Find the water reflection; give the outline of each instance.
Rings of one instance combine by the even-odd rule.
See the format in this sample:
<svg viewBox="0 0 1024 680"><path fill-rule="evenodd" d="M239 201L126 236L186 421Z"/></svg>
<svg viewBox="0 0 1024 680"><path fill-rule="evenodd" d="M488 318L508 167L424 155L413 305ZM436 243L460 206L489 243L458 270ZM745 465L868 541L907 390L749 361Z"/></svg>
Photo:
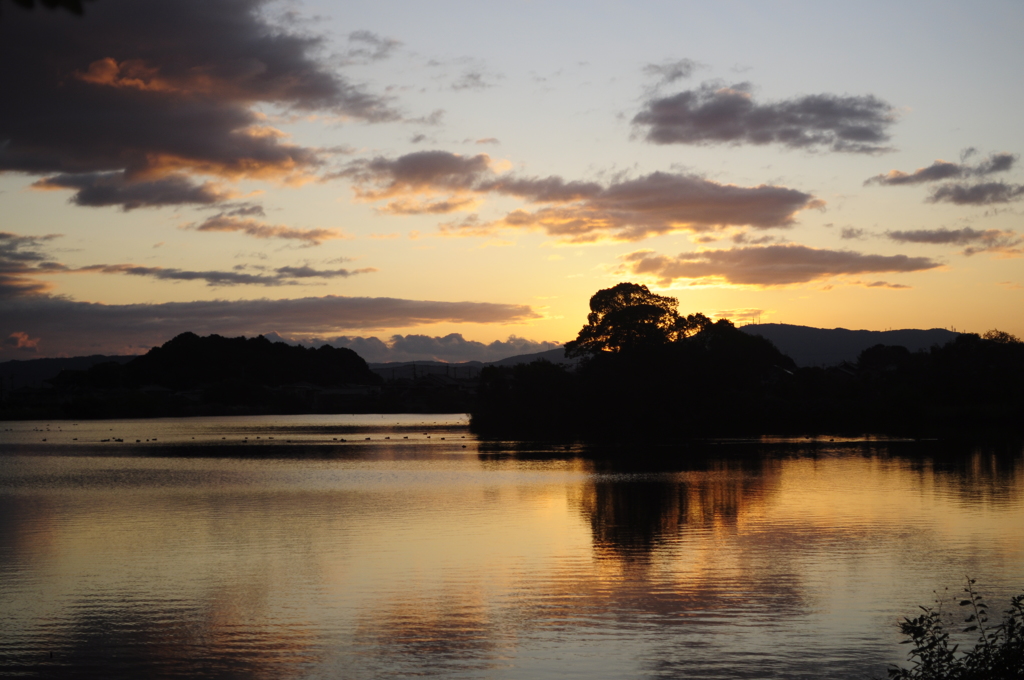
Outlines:
<svg viewBox="0 0 1024 680"><path fill-rule="evenodd" d="M129 596L120 604L98 609L95 598L84 599L74 605L78 612L69 620L40 633L36 639L27 641L34 647L4 653L5 677L48 678L210 677L225 678L304 678L322 659L316 632L308 626L296 625L276 626L265 632L246 630L242 624L247 619L216 610L216 604L224 599L211 592L208 609L153 602L132 603ZM266 612L258 610L250 613L257 620L266 619ZM225 593L226 597L235 602L234 593Z"/></svg>
<svg viewBox="0 0 1024 680"><path fill-rule="evenodd" d="M591 482L583 486L577 505L590 524L595 550L603 557L615 557L626 560L646 560L654 550L676 539L684 529L701 529L711 526L735 526L740 513L753 511L752 506L763 502L773 485L772 461L761 461L760 470L752 471L749 464L738 464L732 461L720 461L704 474L697 476L683 474L633 475L596 475Z"/></svg>
<svg viewBox="0 0 1024 680"><path fill-rule="evenodd" d="M139 446L97 456L92 444L23 443L0 455L0 662L11 677L385 677L420 676L481 678L762 677L871 677L903 657L894 621L970 571L998 604L1024 584L1024 457L1020 448L980 447L952 452L919 442L718 442L672 451L641 451L627 459L577 447L478 442L448 422L443 433L416 422L419 440L404 440L364 423L345 424L372 441L335 443L310 424L260 422L258 431L235 422L201 427L242 437L305 427L309 440L299 444Z"/></svg>

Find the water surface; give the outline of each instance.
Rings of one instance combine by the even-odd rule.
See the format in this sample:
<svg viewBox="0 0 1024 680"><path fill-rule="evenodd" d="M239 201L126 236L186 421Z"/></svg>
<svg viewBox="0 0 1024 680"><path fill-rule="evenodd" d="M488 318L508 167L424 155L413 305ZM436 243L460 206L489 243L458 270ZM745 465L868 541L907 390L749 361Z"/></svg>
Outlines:
<svg viewBox="0 0 1024 680"><path fill-rule="evenodd" d="M906 659L895 621L941 595L956 596L966 573L975 577L996 610L1024 586L1024 453L1015 447L945 447L933 442L793 440L716 442L688 449L634 451L626 461L573 447L476 441L462 416L370 416L362 415L126 421L0 423L0 667L5 677L389 678L429 676L463 678L847 678L884 677L886 665Z"/></svg>

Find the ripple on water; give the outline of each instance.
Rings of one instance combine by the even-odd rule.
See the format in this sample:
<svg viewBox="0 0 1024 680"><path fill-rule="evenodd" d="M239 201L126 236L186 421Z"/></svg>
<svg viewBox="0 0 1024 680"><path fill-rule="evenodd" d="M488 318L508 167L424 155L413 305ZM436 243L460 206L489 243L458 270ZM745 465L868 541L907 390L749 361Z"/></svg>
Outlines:
<svg viewBox="0 0 1024 680"><path fill-rule="evenodd" d="M899 442L744 442L718 446L720 455L659 463L655 469L581 457L579 449L547 451L475 441L462 418L356 416L55 424L44 434L20 423L0 441L0 663L9 677L383 678L414 676L477 678L767 677L871 677L905 656L893 621L971 573L999 605L1024 585L1024 461L1020 454L978 449L942 456ZM127 442L99 445L115 429Z"/></svg>

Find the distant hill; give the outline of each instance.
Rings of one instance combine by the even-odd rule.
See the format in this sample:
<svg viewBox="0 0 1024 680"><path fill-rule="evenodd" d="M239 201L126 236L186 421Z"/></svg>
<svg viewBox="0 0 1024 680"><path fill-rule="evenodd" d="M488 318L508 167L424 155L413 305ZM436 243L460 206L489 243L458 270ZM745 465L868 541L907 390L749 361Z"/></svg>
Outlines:
<svg viewBox="0 0 1024 680"><path fill-rule="evenodd" d="M127 363L119 375L111 376L97 372L95 376L60 376L71 379L84 378L87 383L93 377L108 383L111 378L124 385L141 386L152 384L179 390L196 388L203 385L224 381L246 382L255 385L277 386L300 382L323 386L347 384L371 385L379 383L379 378L367 369L366 362L352 350L325 345L317 349L272 342L262 336L251 338L227 338L216 335L201 337L193 333L183 333Z"/></svg>
<svg viewBox="0 0 1024 680"><path fill-rule="evenodd" d="M579 358L566 358L564 348L560 347L542 352L513 356L501 360L490 362L486 365L505 366L510 366L519 364L530 363L537 360L545 360L555 364L560 364L577 365Z"/></svg>
<svg viewBox="0 0 1024 680"><path fill-rule="evenodd" d="M905 347L912 352L928 349L934 345L945 345L961 334L943 329L907 329L886 331L850 330L842 328L826 329L784 324L750 324L740 328L743 332L764 337L772 342L781 351L792 358L798 366L831 366L845 361L854 362L862 351L879 344Z"/></svg>
<svg viewBox="0 0 1024 680"><path fill-rule="evenodd" d="M26 387L38 388L44 386L45 381L55 377L62 371L66 370L75 371L84 371L98 364L113 362L124 365L137 357L133 355L120 356L93 355L81 357L32 359L28 360L12 360L0 363L0 382L4 390Z"/></svg>
<svg viewBox="0 0 1024 680"><path fill-rule="evenodd" d="M55 378L63 371L85 371L98 364L113 362L124 365L142 355L92 355L80 357L32 359L0 362L0 392L26 387L37 388L45 387L48 381ZM508 366L543 359L556 363L576 364L576 359L565 359L563 348L557 348L544 352L513 356L493 362L472 361L455 363L448 363L436 361L421 361L374 363L368 365L373 372L384 379L411 378L424 375L445 375L458 378L475 378L479 376L480 369L487 365Z"/></svg>
<svg viewBox="0 0 1024 680"><path fill-rule="evenodd" d="M538 360L544 360L557 364L575 365L579 359L567 359L564 355L564 348L560 347L542 352L512 356L500 360L488 362L472 361L452 363L436 361L413 361L374 363L368 364L370 370L387 380L410 379L427 375L441 375L454 378L477 378L484 366L510 366L529 363Z"/></svg>
<svg viewBox="0 0 1024 680"><path fill-rule="evenodd" d="M878 331L817 328L783 324L751 324L740 328L743 332L768 338L781 351L792 358L798 366L829 366L845 361L854 362L861 351L878 344L905 346L911 351L929 348L933 345L944 345L960 334L943 329ZM579 359L565 359L563 347L547 351L513 356L490 362L473 361L454 363L435 361L411 361L368 364L370 370L386 380L432 375L443 375L456 378L476 378L484 366L509 366L528 363L542 359L558 364L576 365ZM4 390L15 389L25 386L40 387L64 370L81 371L105 362L127 363L138 357L93 355L85 357L14 360L0 363L0 380Z"/></svg>
<svg viewBox="0 0 1024 680"><path fill-rule="evenodd" d="M428 375L436 375L464 379L474 379L479 376L481 368L487 364L477 361L451 363L436 361L403 361L399 362L369 363L368 367L373 372L386 380L414 379Z"/></svg>
<svg viewBox="0 0 1024 680"><path fill-rule="evenodd" d="M377 407L382 379L368 369L365 361L350 349L325 345L317 349L272 342L263 336L227 338L216 335L201 337L193 333L184 333L143 355L134 357L112 357L116 361L102 361L111 357L85 357L77 362L46 360L31 362L36 375L46 375L40 387L24 386L0 392L0 420L22 420L58 418L117 418L349 412ZM77 364L85 368L66 368ZM60 368L58 375L48 375Z"/></svg>

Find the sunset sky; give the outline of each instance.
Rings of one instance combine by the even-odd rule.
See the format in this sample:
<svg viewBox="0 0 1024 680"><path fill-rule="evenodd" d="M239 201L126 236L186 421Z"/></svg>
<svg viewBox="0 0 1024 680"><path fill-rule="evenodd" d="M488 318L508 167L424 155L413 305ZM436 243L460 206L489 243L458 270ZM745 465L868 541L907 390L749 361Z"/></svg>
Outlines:
<svg viewBox="0 0 1024 680"><path fill-rule="evenodd" d="M38 8L31 12L0 2L0 361L62 355L141 353L183 331L270 337L353 346L370 361L399 359L483 360L547 349L576 337L596 290L630 280L679 299L681 312L752 321L872 330L943 327L975 332L998 328L1024 337L1024 90L1022 86L1024 5L1019 2L506 2L263 2L256 0L97 1L86 4L85 17Z"/></svg>

